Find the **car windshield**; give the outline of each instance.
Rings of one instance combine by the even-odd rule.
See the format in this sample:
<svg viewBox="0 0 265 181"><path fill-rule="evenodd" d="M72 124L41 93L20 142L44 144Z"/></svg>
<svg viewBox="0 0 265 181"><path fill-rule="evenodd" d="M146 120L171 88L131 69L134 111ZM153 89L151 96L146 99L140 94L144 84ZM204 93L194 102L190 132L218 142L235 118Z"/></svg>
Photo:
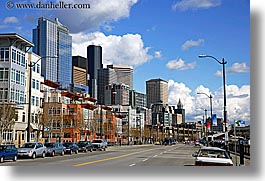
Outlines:
<svg viewBox="0 0 265 181"><path fill-rule="evenodd" d="M204 157L219 158L229 158L225 151L219 150L201 150L198 154L199 157Z"/></svg>
<svg viewBox="0 0 265 181"><path fill-rule="evenodd" d="M102 143L102 140L93 140L92 143Z"/></svg>
<svg viewBox="0 0 265 181"><path fill-rule="evenodd" d="M35 143L26 143L21 147L24 148L34 148L35 147Z"/></svg>
<svg viewBox="0 0 265 181"><path fill-rule="evenodd" d="M62 146L66 146L67 147L72 145L74 143L67 142L62 144L64 145Z"/></svg>
<svg viewBox="0 0 265 181"><path fill-rule="evenodd" d="M55 147L55 143L45 143L45 146L48 147Z"/></svg>

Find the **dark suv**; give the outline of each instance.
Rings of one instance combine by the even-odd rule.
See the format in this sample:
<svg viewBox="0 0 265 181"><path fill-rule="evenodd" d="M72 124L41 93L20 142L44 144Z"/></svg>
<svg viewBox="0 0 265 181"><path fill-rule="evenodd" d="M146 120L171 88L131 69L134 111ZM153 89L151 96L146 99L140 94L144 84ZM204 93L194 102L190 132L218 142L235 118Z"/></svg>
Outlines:
<svg viewBox="0 0 265 181"><path fill-rule="evenodd" d="M71 153L75 152L77 155L79 150L79 149L78 145L74 142L65 142L66 143L63 143L64 148L65 146L65 153L73 154Z"/></svg>
<svg viewBox="0 0 265 181"><path fill-rule="evenodd" d="M10 144L8 145L0 145L0 163L4 162L4 160L11 160L16 161L17 159L18 151L16 147L14 146L16 145Z"/></svg>
<svg viewBox="0 0 265 181"><path fill-rule="evenodd" d="M85 152L89 151L92 152L92 148L93 149L91 144L90 141L79 141L77 144L79 148L79 151Z"/></svg>

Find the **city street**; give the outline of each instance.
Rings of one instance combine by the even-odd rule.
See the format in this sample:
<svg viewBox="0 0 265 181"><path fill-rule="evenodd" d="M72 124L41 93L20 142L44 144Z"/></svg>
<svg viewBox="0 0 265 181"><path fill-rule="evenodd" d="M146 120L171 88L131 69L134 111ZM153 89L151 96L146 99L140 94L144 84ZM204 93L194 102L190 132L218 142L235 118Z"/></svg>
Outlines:
<svg viewBox="0 0 265 181"><path fill-rule="evenodd" d="M122 146L109 147L106 151L96 151L92 152L61 156L41 158L37 158L33 160L24 158L16 160L18 162L7 161L0 165L7 166L22 166L55 167L69 167L98 168L104 168L108 167L115 168L136 167L141 166L151 167L180 166L190 166L194 164L194 159L191 155L194 151L200 149L191 145L178 144L173 146L153 145Z"/></svg>

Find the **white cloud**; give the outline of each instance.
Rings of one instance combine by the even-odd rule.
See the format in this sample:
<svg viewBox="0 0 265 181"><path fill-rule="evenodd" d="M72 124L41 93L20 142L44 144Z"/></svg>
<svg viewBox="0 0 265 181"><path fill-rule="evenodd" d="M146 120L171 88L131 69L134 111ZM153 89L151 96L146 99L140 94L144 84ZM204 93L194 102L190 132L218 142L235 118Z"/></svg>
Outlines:
<svg viewBox="0 0 265 181"><path fill-rule="evenodd" d="M200 9L207 9L213 7L215 7L221 5L221 0L183 0L176 2L172 7L172 8L174 11L178 10L183 11L191 9L195 10Z"/></svg>
<svg viewBox="0 0 265 181"><path fill-rule="evenodd" d="M196 62L192 62L192 63L185 64L184 60L180 59L176 60L173 60L169 61L166 65L167 68L171 70L185 70L192 69L196 66Z"/></svg>
<svg viewBox="0 0 265 181"><path fill-rule="evenodd" d="M10 17L6 17L3 21L4 25L5 24L18 23L19 22L18 18L17 18L13 16Z"/></svg>
<svg viewBox="0 0 265 181"><path fill-rule="evenodd" d="M231 67L227 68L227 72L230 73L238 73L249 72L250 70L250 68L245 64L247 63L234 63Z"/></svg>
<svg viewBox="0 0 265 181"><path fill-rule="evenodd" d="M129 17L131 7L136 4L138 0L118 0L112 1L98 0L94 1L80 0L76 1L72 0L66 0L65 3L90 3L90 9L71 9L71 11L65 10L58 10L54 12L56 17L58 17L61 22L69 28L71 33L76 33L88 30L91 31L99 30L100 26L109 30L113 28L109 23L117 21L123 18Z"/></svg>
<svg viewBox="0 0 265 181"><path fill-rule="evenodd" d="M211 92L209 88L205 87L202 85L199 86L193 91L183 83L174 82L173 80L168 80L169 96L169 105L177 105L179 98L182 103L185 110L186 116L186 121L197 121L201 120L204 113L204 109L208 109L208 115L210 115L210 102L209 98L205 95L196 93L199 92L206 93L208 96L212 94L213 107L212 105L213 114L217 114L217 118L223 118L223 91L222 87L215 91ZM246 121L250 121L250 85L243 85L241 88L236 85L229 85L226 87L227 97L227 106L228 118L231 123L235 119L241 119Z"/></svg>
<svg viewBox="0 0 265 181"><path fill-rule="evenodd" d="M87 46L92 44L97 45L101 45L103 53L103 65L112 64L116 64L136 66L144 63L149 61L153 57L148 54L149 47L144 47L144 44L140 34L128 34L121 36L111 35L107 36L101 32L95 32L93 33L83 34L85 33L72 34L73 43L72 45L73 55L79 55L87 57Z"/></svg>
<svg viewBox="0 0 265 181"><path fill-rule="evenodd" d="M247 63L234 63L231 67L227 67L226 73L230 74L233 73L247 73L251 70L250 69L246 64ZM220 77L222 77L223 74L221 70L217 70L215 74L215 76Z"/></svg>
<svg viewBox="0 0 265 181"><path fill-rule="evenodd" d="M156 51L155 54L155 56L153 57L157 58L161 58L162 56L162 55L161 51Z"/></svg>
<svg viewBox="0 0 265 181"><path fill-rule="evenodd" d="M182 46L182 50L187 50L191 47L198 46L202 45L204 43L204 39L199 39L195 41L193 40L189 40L185 42Z"/></svg>

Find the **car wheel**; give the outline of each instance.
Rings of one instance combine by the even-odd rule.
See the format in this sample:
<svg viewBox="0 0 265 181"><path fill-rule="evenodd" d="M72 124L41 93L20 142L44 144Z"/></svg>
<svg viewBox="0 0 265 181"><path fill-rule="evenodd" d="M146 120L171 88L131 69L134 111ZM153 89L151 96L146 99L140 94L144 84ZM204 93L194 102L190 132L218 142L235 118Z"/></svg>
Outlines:
<svg viewBox="0 0 265 181"><path fill-rule="evenodd" d="M17 161L17 156L16 154L13 158L13 161Z"/></svg>
<svg viewBox="0 0 265 181"><path fill-rule="evenodd" d="M42 158L45 158L45 152L42 153Z"/></svg>
<svg viewBox="0 0 265 181"><path fill-rule="evenodd" d="M72 150L70 150L70 155L72 155Z"/></svg>
<svg viewBox="0 0 265 181"><path fill-rule="evenodd" d="M91 147L90 151L91 153L93 149Z"/></svg>
<svg viewBox="0 0 265 181"><path fill-rule="evenodd" d="M33 153L32 155L32 159L35 159L36 157L36 153Z"/></svg>
<svg viewBox="0 0 265 181"><path fill-rule="evenodd" d="M4 158L3 155L0 159L0 163L3 163L4 162Z"/></svg>
<svg viewBox="0 0 265 181"><path fill-rule="evenodd" d="M78 154L78 150L76 150L75 153Z"/></svg>
<svg viewBox="0 0 265 181"><path fill-rule="evenodd" d="M87 153L87 151L89 150L85 149L84 152Z"/></svg>
<svg viewBox="0 0 265 181"><path fill-rule="evenodd" d="M62 151L61 154L61 156L64 156L64 151Z"/></svg>
<svg viewBox="0 0 265 181"><path fill-rule="evenodd" d="M53 151L51 154L52 158L53 157L55 156L55 152Z"/></svg>

